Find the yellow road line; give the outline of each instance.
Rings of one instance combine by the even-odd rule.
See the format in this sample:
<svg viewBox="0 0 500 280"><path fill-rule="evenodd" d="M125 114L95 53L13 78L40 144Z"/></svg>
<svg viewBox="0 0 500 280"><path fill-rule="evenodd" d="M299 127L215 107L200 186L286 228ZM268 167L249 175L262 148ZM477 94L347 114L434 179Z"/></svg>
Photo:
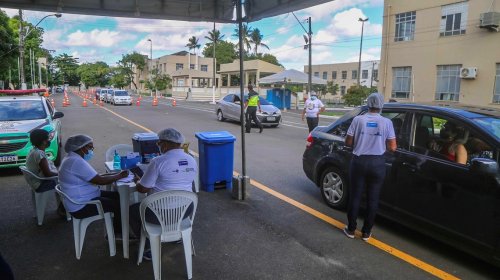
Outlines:
<svg viewBox="0 0 500 280"><path fill-rule="evenodd" d="M440 279L460 279L455 276L437 268L408 254L372 237L368 241L367 243L400 259ZM255 180L251 179L250 182L253 186L287 203L296 207L321 220L341 230L345 227L345 224L330 217L314 209L291 198L270 188ZM153 131L119 114L107 108L98 106L99 107L132 124L148 132L153 132ZM198 153L191 151L191 153L197 157L199 157ZM234 176L238 176L239 172L233 171ZM357 231L356 234L359 238L361 232Z"/></svg>

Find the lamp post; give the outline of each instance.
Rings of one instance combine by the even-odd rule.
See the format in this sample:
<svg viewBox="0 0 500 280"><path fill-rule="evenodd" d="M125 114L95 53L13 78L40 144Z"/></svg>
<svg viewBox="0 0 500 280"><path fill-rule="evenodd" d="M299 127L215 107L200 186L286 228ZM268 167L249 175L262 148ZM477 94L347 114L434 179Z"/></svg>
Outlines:
<svg viewBox="0 0 500 280"><path fill-rule="evenodd" d="M146 40L150 42L150 63L149 67L150 73L149 72L150 89L150 95L152 98L152 87L151 89L152 83L152 64L153 66L152 48L153 44L151 39Z"/></svg>
<svg viewBox="0 0 500 280"><path fill-rule="evenodd" d="M361 87L360 82L361 63L362 50L363 40L364 27L364 23L370 19L368 18L364 18L366 19L359 18L358 21L360 21L362 24L361 37L360 44L360 48L359 59L358 68L357 79L358 87Z"/></svg>
<svg viewBox="0 0 500 280"><path fill-rule="evenodd" d="M213 71L212 90L212 104L215 104L215 100L216 82L216 44L217 40L215 31L216 29L215 21L214 20L213 35L214 35L213 42Z"/></svg>
<svg viewBox="0 0 500 280"><path fill-rule="evenodd" d="M25 83L24 64L24 41L28 36L34 28L35 29L45 18L52 16L56 16L54 17L59 18L63 15L59 13L47 15L40 19L38 23L35 25L33 29L29 30L24 34L22 11L23 10L19 9L20 26L19 33L19 63L20 79L21 89L25 90L27 87Z"/></svg>

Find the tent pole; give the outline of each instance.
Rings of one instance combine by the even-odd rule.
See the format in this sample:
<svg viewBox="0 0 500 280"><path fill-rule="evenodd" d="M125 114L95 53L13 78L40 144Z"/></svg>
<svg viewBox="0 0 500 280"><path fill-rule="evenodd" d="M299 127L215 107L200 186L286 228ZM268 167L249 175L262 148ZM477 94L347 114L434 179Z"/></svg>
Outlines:
<svg viewBox="0 0 500 280"><path fill-rule="evenodd" d="M241 134L241 143L242 165L242 182L247 182L246 178L246 163L245 140L245 130L244 101L244 81L244 63L244 59L243 36L243 29L242 6L242 0L238 0L236 9L237 11L237 17L239 28L239 46L240 80L240 112ZM242 193L245 194L247 185L244 183L242 185Z"/></svg>

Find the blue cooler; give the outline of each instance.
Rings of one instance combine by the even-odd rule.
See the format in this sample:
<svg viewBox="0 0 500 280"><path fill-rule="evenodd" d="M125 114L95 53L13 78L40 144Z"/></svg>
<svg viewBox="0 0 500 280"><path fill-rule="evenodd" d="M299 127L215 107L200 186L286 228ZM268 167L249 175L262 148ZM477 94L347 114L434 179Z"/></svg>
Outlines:
<svg viewBox="0 0 500 280"><path fill-rule="evenodd" d="M132 138L133 148L133 152L138 152L142 159L142 163L148 164L151 159L159 155L160 153L157 143L159 139L156 133L135 133Z"/></svg>
<svg viewBox="0 0 500 280"><path fill-rule="evenodd" d="M199 172L201 188L208 192L213 192L216 185L220 185L224 184L227 189L231 189L232 187L233 166L234 160L234 143L236 139L233 135L226 131L219 131L217 132L201 132L194 134L198 140L199 164Z"/></svg>

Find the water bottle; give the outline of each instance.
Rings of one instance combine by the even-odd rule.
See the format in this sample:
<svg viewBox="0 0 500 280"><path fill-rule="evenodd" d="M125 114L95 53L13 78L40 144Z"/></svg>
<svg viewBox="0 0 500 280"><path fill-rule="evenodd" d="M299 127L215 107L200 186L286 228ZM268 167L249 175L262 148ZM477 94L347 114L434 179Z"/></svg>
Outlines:
<svg viewBox="0 0 500 280"><path fill-rule="evenodd" d="M118 154L116 150L115 150L113 162L113 169L116 170L121 170L121 159L119 154Z"/></svg>

